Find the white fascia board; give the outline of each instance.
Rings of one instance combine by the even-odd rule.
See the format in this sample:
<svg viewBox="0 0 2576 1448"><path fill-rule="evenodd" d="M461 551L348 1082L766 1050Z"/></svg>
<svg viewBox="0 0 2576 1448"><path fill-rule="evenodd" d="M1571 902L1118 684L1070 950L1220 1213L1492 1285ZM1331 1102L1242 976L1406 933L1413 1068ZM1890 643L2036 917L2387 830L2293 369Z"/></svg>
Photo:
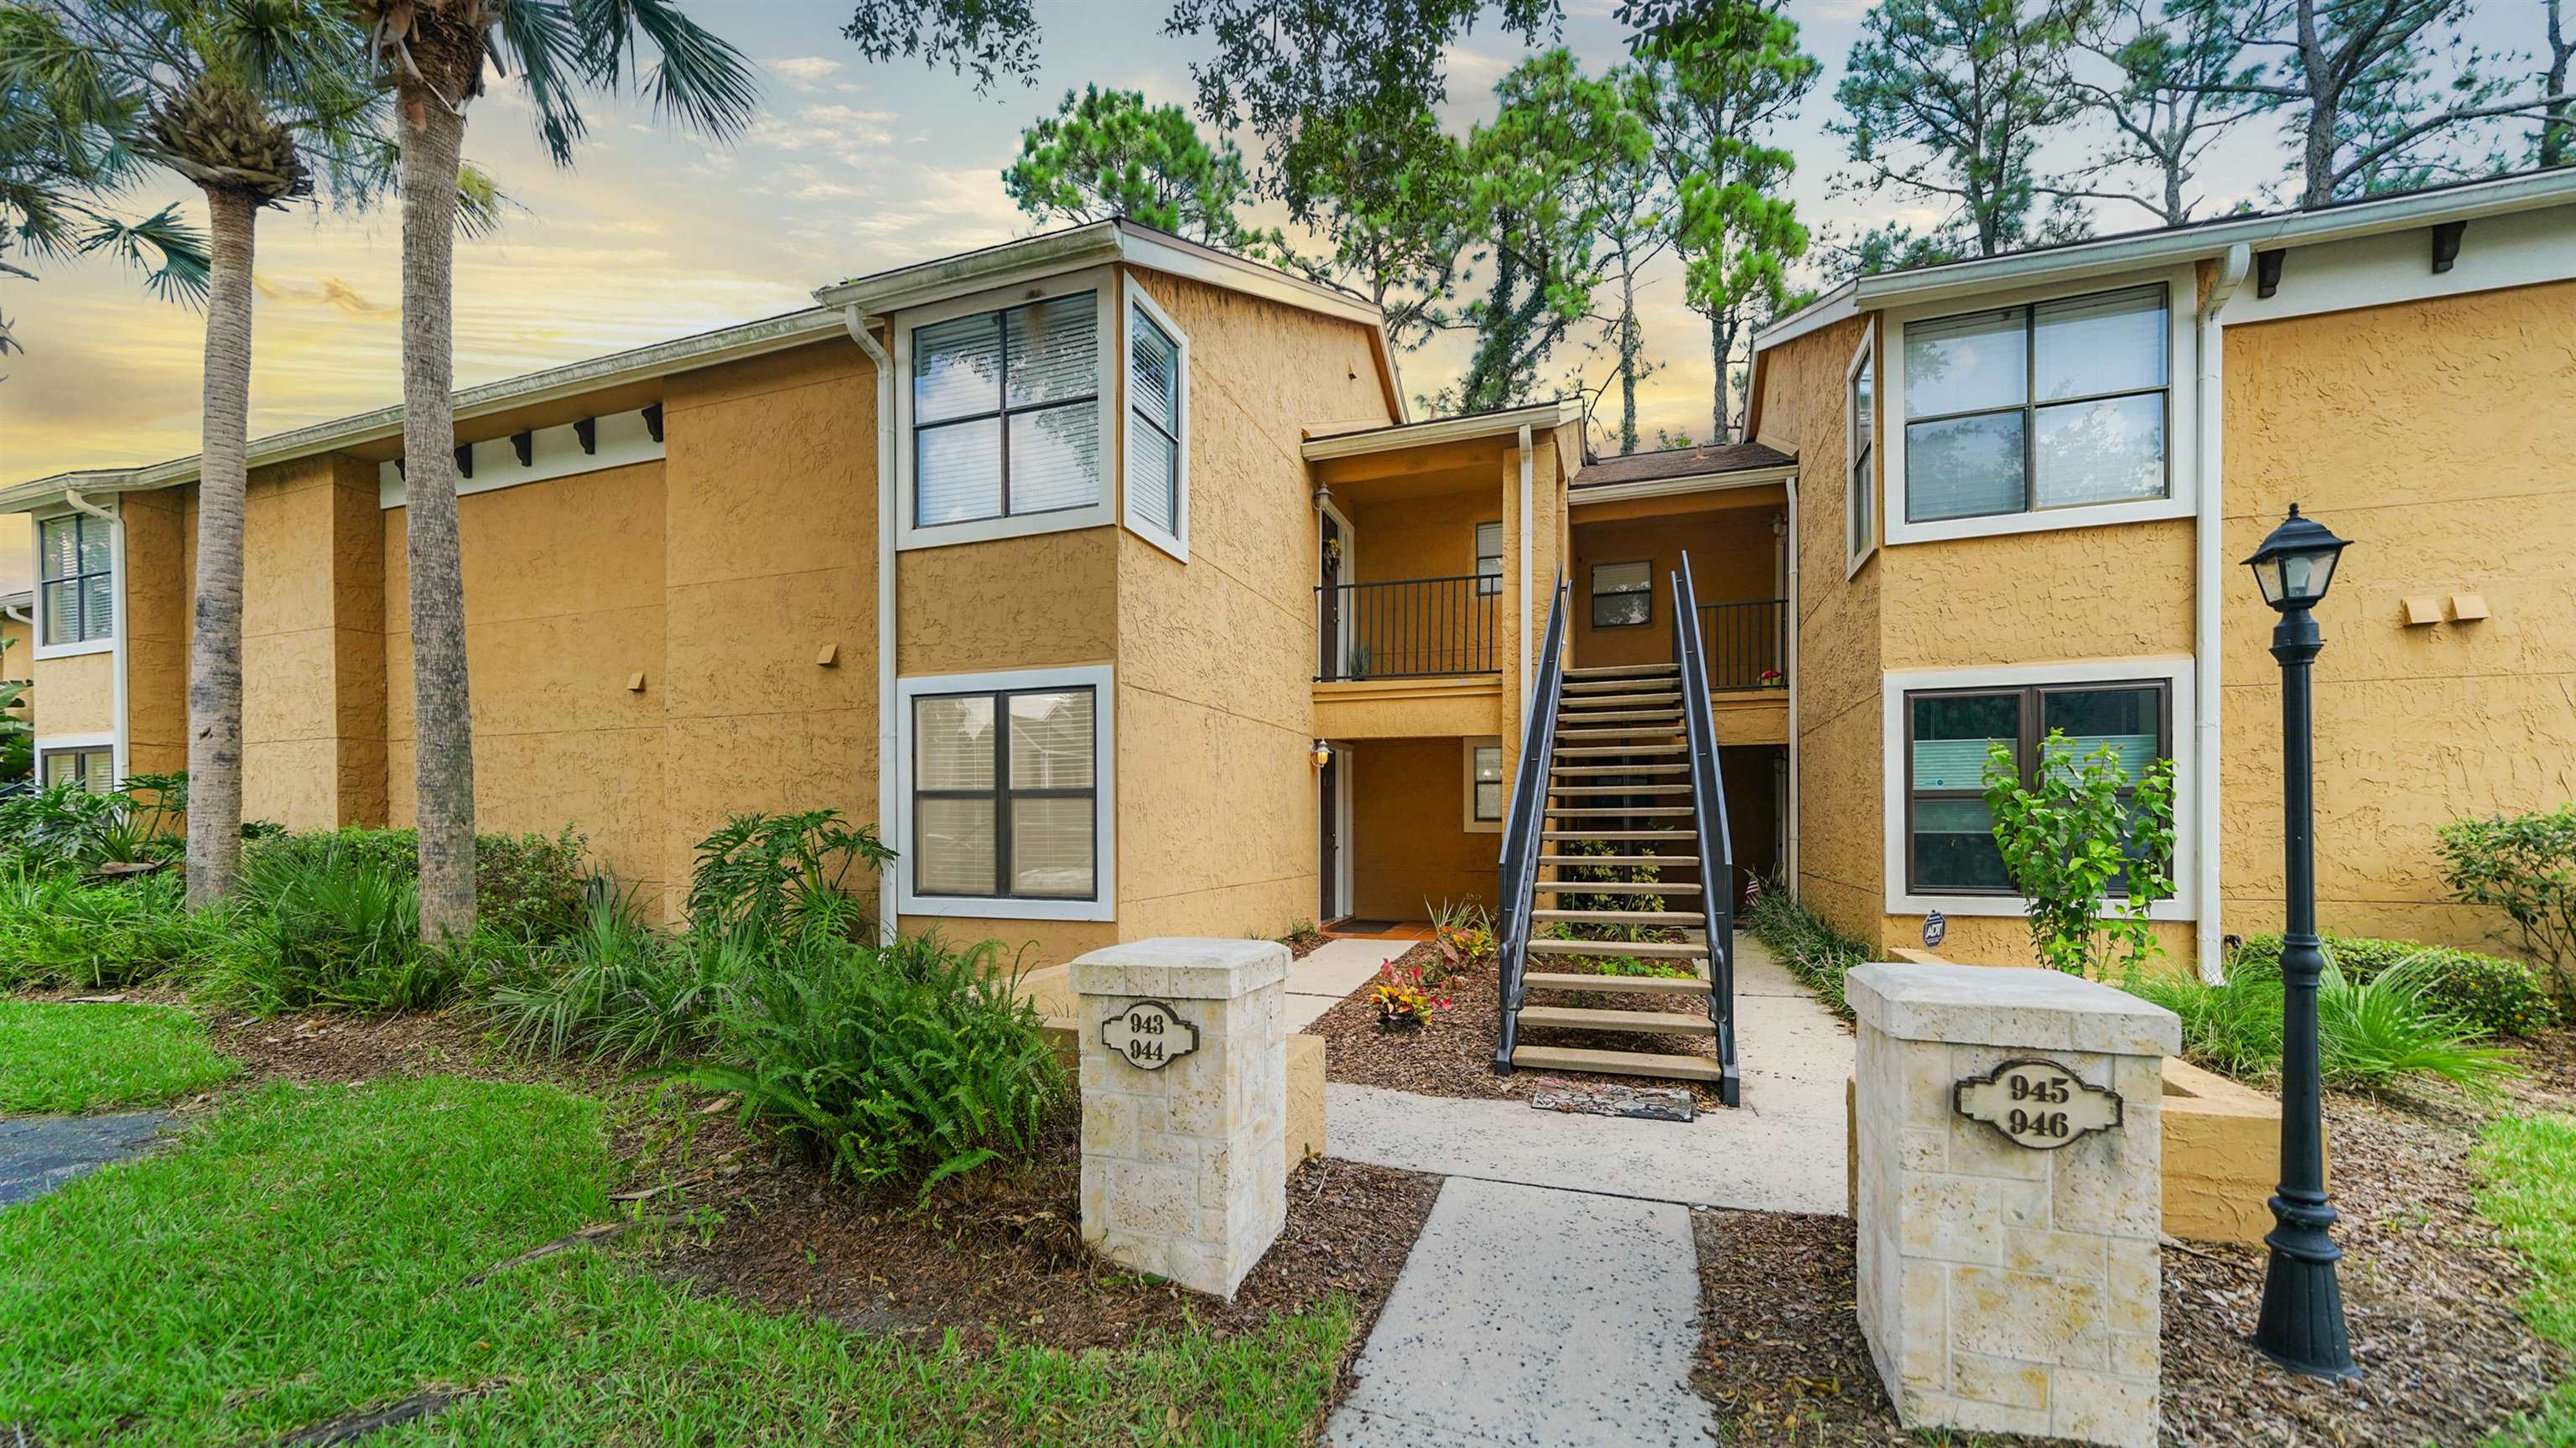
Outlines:
<svg viewBox="0 0 2576 1448"><path fill-rule="evenodd" d="M1854 301L1861 308L1937 302L2005 287L2079 281L2219 255L2240 242L2258 251L2347 239L2576 203L2576 167L2559 169L2327 208L2219 221L2081 244L1864 277L1855 284Z"/></svg>
<svg viewBox="0 0 2576 1448"><path fill-rule="evenodd" d="M1784 484L1799 471L1794 463L1776 467L1749 469L1586 487L1578 485L1568 488L1568 505L1578 510L1586 506L1615 501L1732 490L1768 484Z"/></svg>
<svg viewBox="0 0 2576 1448"><path fill-rule="evenodd" d="M1121 256L1120 235L1113 222L1097 222L850 280L814 291L818 305L835 310L856 307L868 314L879 315L1007 286L1014 282L1114 261Z"/></svg>
<svg viewBox="0 0 2576 1448"><path fill-rule="evenodd" d="M1307 439L1301 446L1301 455L1311 462L1498 436L1516 436L1521 427L1554 428L1581 418L1580 403L1572 399L1561 399L1517 408Z"/></svg>
<svg viewBox="0 0 2576 1448"><path fill-rule="evenodd" d="M1858 313L1855 301L1856 282L1847 281L1757 332L1752 345L1757 356L1763 350L1846 319Z"/></svg>
<svg viewBox="0 0 2576 1448"><path fill-rule="evenodd" d="M563 399L652 378L785 350L843 331L842 315L828 308L816 308L591 359L458 391L452 404L458 423L499 411ZM198 473L199 457L193 455L131 470L68 473L0 489L0 512L23 512L61 499L66 488L102 493L150 490L194 481ZM266 437L250 444L248 462L253 468L400 436L403 409L398 405Z"/></svg>

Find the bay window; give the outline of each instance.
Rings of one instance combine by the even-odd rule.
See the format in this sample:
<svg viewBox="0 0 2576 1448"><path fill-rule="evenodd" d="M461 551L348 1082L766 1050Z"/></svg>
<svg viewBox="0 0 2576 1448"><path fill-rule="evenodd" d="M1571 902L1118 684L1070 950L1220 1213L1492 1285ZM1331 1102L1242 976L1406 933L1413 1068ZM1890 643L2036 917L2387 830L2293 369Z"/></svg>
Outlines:
<svg viewBox="0 0 2576 1448"><path fill-rule="evenodd" d="M1127 524L1133 531L1187 562L1187 340L1139 287L1132 291L1128 319L1126 470Z"/></svg>

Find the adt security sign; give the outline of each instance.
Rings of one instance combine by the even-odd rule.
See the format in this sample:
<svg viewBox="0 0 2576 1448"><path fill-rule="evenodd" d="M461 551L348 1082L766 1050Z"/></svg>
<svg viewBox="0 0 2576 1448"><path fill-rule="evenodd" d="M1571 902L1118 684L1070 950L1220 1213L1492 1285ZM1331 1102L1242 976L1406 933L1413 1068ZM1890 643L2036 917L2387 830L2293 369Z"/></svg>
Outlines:
<svg viewBox="0 0 2576 1448"><path fill-rule="evenodd" d="M1922 930L1922 939L1926 949L1939 947L1946 938L1947 923L1946 918L1939 910L1933 910L1926 915Z"/></svg>

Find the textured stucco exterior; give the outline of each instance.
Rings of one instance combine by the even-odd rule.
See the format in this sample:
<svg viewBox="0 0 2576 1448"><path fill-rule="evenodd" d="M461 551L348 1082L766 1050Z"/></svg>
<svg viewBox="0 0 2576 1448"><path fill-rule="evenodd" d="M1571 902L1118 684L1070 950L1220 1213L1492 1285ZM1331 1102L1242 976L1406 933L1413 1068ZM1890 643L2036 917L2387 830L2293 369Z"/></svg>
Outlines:
<svg viewBox="0 0 2576 1448"><path fill-rule="evenodd" d="M1671 579L1686 553L1691 561L1694 593L1702 606L1780 598L1779 549L1770 525L1786 511L1785 490L1777 485L1657 500L1654 511L1640 515L1632 507L1574 508L1570 574L1574 654L1585 667L1664 663L1672 659ZM1591 594L1594 568L1602 563L1650 562L1650 617L1646 624L1595 628Z"/></svg>
<svg viewBox="0 0 2576 1448"><path fill-rule="evenodd" d="M1464 740L1456 738L1374 739L1352 749L1354 833L1352 868L1353 913L1369 918L1428 919L1431 908L1447 901L1494 906L1501 834L1465 828Z"/></svg>

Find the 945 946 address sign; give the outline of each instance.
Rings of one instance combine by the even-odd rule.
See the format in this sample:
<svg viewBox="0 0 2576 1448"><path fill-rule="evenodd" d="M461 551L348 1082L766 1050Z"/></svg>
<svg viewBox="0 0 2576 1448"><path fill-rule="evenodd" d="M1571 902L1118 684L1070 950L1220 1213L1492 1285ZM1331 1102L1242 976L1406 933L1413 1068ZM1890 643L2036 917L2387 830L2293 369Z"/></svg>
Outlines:
<svg viewBox="0 0 2576 1448"><path fill-rule="evenodd" d="M2122 1123L2123 1103L2117 1092L2087 1083L2059 1063L2034 1058L2004 1061L1985 1076L1964 1078L1954 1087L1954 1110L1963 1117L1986 1123L2016 1145L2037 1150L2055 1150L2094 1132L2115 1128Z"/></svg>

